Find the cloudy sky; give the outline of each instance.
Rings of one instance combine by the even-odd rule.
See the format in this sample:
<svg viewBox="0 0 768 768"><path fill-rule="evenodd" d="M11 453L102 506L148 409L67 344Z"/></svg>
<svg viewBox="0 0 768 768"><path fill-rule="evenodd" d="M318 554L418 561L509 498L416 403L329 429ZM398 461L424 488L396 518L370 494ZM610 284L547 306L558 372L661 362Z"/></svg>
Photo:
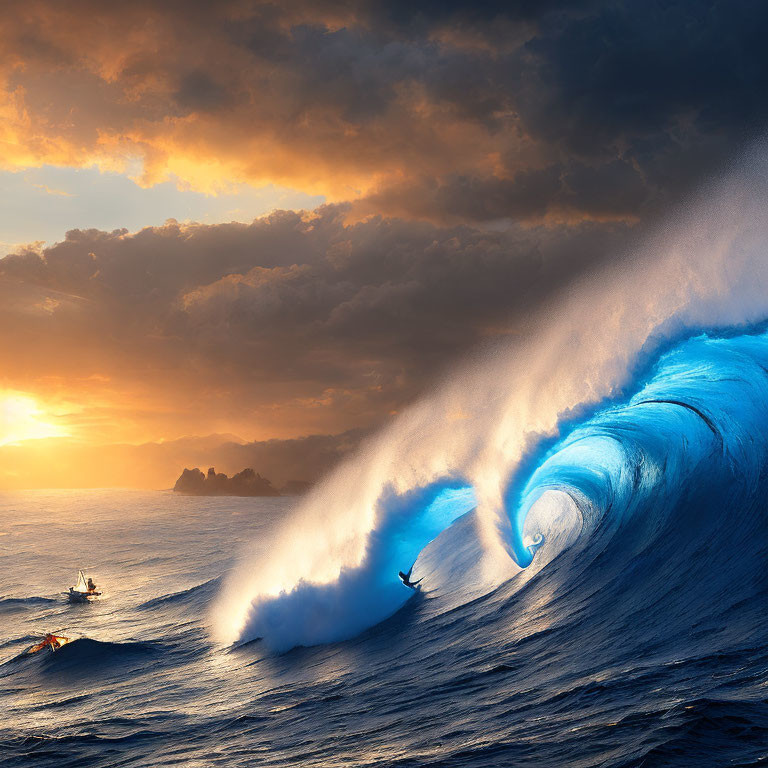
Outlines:
<svg viewBox="0 0 768 768"><path fill-rule="evenodd" d="M46 484L23 470L46 440L86 447L152 443L219 434L232 444L319 435L358 434L392 417L468 351L518 333L539 304L606 259L622 259L642 233L705 181L716 176L763 130L768 104L768 5L762 2L531 0L504 2L329 0L306 2L135 0L128 2L9 0L0 29L0 454L0 485Z"/></svg>

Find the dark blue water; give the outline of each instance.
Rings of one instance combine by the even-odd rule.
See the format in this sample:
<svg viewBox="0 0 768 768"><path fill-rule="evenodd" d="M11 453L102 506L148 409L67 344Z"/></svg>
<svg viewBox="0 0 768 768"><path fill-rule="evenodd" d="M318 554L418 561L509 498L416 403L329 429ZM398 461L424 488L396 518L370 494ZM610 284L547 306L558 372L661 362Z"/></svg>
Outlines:
<svg viewBox="0 0 768 768"><path fill-rule="evenodd" d="M540 442L505 492L512 530L509 549L524 569L490 591L466 593L459 577L480 555L470 488L441 495L442 520L454 523L425 549L416 566L424 584L395 615L343 641L278 652L259 639L235 648L212 641L210 610L220 604L239 548L251 541L247 562L257 564L297 501L290 499L194 499L126 491L4 494L0 499L0 762L4 766L611 766L755 766L768 764L768 337L756 334L725 338L695 337L671 347L622 397L563 425L559 441ZM84 565L105 588L102 602L70 607L60 594ZM39 635L52 630L78 639L55 653L19 656ZM275 597L275 605L302 606L289 594ZM323 623L307 612L292 620Z"/></svg>

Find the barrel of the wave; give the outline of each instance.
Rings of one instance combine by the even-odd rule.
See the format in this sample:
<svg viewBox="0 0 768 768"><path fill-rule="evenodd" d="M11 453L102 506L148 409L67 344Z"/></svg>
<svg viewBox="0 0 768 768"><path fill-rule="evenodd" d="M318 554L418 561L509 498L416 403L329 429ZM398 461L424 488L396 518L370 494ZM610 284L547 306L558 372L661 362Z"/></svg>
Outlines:
<svg viewBox="0 0 768 768"><path fill-rule="evenodd" d="M511 487L507 494L513 512L511 549L521 564L531 563L525 537L536 533L535 521L553 493L570 497L581 516L583 529L579 537L580 558L613 562L618 572L641 557L649 561L642 576L662 589L661 574L669 571L668 584L676 580L690 596L685 609L692 614L724 605L718 595L727 581L734 596L747 594L766 548L764 511L768 497L764 468L768 462L768 337L762 333L716 339L705 335L681 342L661 357L638 392L626 402L611 404L587 419L564 425L565 437L542 454L540 462L519 494Z"/></svg>

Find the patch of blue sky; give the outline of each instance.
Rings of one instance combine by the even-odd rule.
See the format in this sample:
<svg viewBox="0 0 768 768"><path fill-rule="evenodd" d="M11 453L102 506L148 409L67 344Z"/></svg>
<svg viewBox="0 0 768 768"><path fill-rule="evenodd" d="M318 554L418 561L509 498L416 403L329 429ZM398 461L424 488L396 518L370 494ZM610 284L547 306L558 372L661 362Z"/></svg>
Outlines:
<svg viewBox="0 0 768 768"><path fill-rule="evenodd" d="M275 209L313 209L324 202L324 198L273 185L257 188L242 184L215 196L180 188L172 180L145 189L140 187L125 174L101 172L96 168L80 169L50 166L0 173L0 257L14 251L21 244L43 242L49 245L62 240L68 230L94 228L109 231L125 228L133 232L145 227L162 225L168 218L183 222L193 221L210 224L233 221L248 222Z"/></svg>

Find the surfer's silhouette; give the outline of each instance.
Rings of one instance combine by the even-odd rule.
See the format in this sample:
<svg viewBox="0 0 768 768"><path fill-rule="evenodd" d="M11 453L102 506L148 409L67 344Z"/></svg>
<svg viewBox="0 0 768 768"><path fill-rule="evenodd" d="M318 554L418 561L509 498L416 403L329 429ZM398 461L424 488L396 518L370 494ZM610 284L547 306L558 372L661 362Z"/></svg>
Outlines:
<svg viewBox="0 0 768 768"><path fill-rule="evenodd" d="M422 578L415 581L411 581L410 579L413 568L412 565L408 572L399 571L398 575L402 582L405 586L415 590L417 585L424 579Z"/></svg>

